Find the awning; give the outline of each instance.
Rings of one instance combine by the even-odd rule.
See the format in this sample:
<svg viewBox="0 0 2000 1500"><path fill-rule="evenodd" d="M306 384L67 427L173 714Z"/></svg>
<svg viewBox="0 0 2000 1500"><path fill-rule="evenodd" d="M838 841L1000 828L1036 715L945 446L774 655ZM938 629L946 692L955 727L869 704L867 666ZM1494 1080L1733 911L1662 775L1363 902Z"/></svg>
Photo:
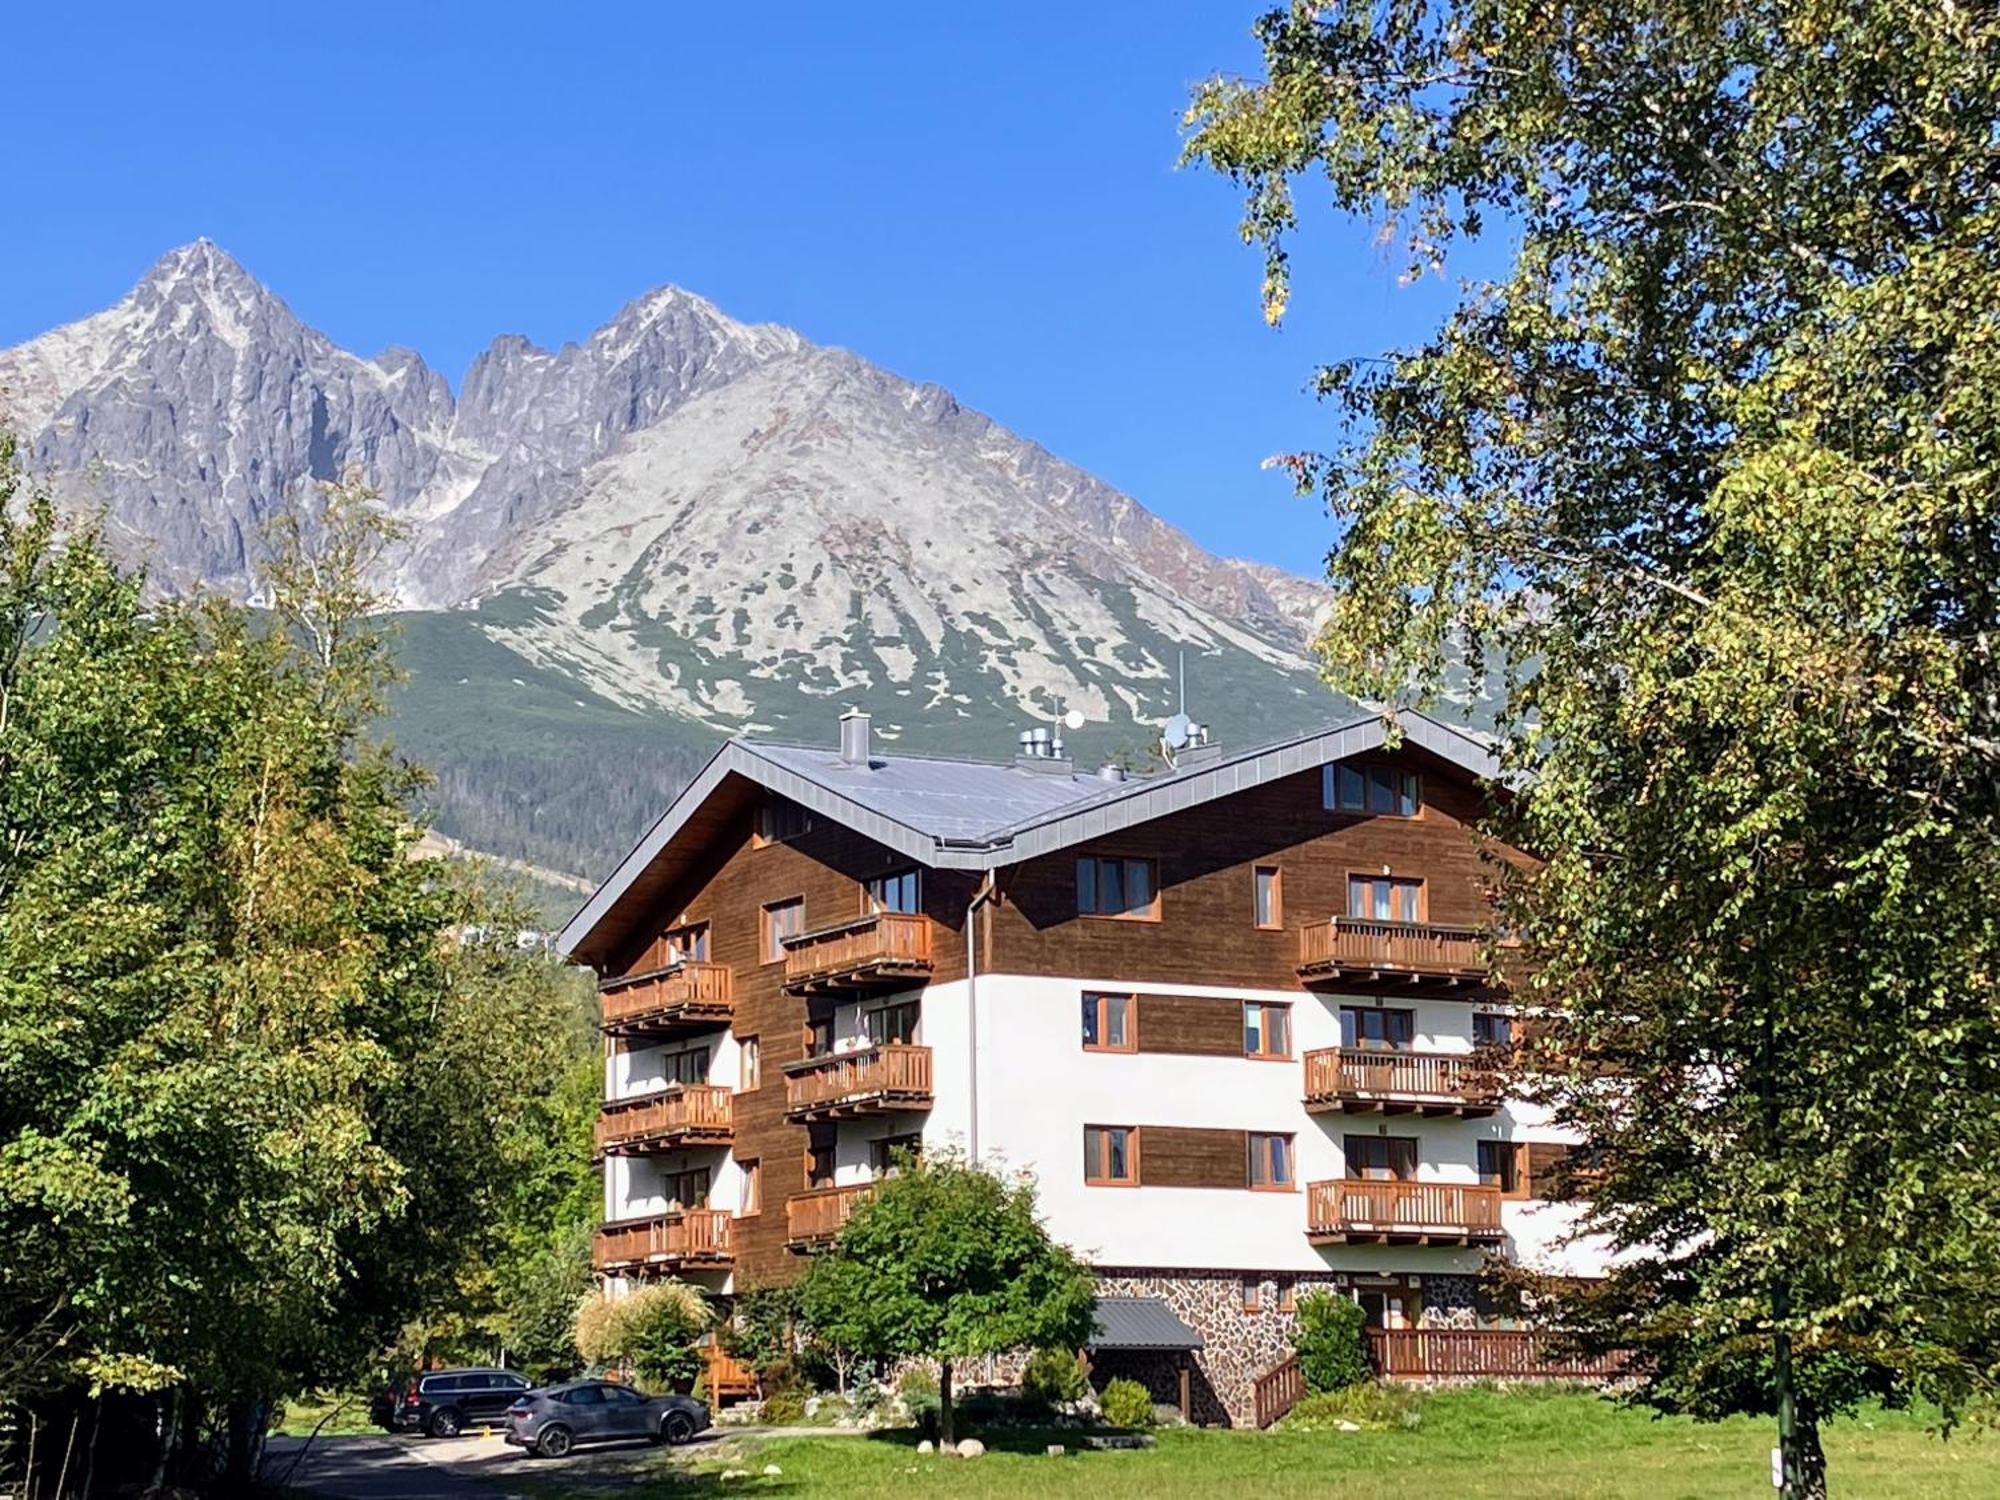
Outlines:
<svg viewBox="0 0 2000 1500"><path fill-rule="evenodd" d="M1165 1299L1158 1297L1101 1297L1095 1303L1095 1329L1088 1347L1094 1350L1170 1351L1195 1352L1204 1348L1203 1340L1172 1311Z"/></svg>

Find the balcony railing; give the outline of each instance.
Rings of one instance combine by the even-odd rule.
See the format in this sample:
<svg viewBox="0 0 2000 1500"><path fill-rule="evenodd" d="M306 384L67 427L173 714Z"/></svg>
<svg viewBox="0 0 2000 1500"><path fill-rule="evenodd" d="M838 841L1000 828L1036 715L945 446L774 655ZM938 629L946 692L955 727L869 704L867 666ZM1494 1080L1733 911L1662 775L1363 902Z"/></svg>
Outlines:
<svg viewBox="0 0 2000 1500"><path fill-rule="evenodd" d="M705 1144L729 1145L733 1129L732 1092L720 1086L677 1084L649 1094L605 1103L596 1124L596 1144L602 1153L622 1153Z"/></svg>
<svg viewBox="0 0 2000 1500"><path fill-rule="evenodd" d="M730 1214L721 1210L691 1209L662 1215L607 1223L597 1231L593 1262L599 1271L663 1270L727 1268L733 1260Z"/></svg>
<svg viewBox="0 0 2000 1500"><path fill-rule="evenodd" d="M786 1206L787 1228L787 1248L797 1252L803 1252L829 1244L847 1222L858 1204L874 1191L872 1182L816 1189L788 1198Z"/></svg>
<svg viewBox="0 0 2000 1500"><path fill-rule="evenodd" d="M1477 928L1433 923L1410 923L1343 916L1302 928L1298 972L1306 983L1340 980L1348 983L1396 981L1413 984L1454 985L1482 982L1489 973L1482 932Z"/></svg>
<svg viewBox="0 0 2000 1500"><path fill-rule="evenodd" d="M1253 1420L1257 1429L1267 1428L1288 1414L1305 1395L1303 1369L1299 1356L1294 1352L1254 1381L1252 1389Z"/></svg>
<svg viewBox="0 0 2000 1500"><path fill-rule="evenodd" d="M700 1029L727 1024L733 1016L733 973L726 965L690 960L657 970L606 980L600 984L603 1029L610 1034L657 1033Z"/></svg>
<svg viewBox="0 0 2000 1500"><path fill-rule="evenodd" d="M1373 1112L1475 1117L1493 1114L1501 1104L1498 1082L1483 1056L1362 1048L1328 1048L1306 1052L1304 1060L1304 1102L1308 1111Z"/></svg>
<svg viewBox="0 0 2000 1500"><path fill-rule="evenodd" d="M1386 1379L1489 1379L1604 1380L1617 1378L1625 1370L1626 1358L1619 1354L1587 1359L1553 1356L1548 1336L1535 1330L1441 1329L1370 1329L1368 1335L1371 1357L1379 1374Z"/></svg>
<svg viewBox="0 0 2000 1500"><path fill-rule="evenodd" d="M928 981L932 971L931 920L922 914L884 912L785 938L785 989L796 994L864 991Z"/></svg>
<svg viewBox="0 0 2000 1500"><path fill-rule="evenodd" d="M932 1060L929 1046L885 1042L863 1050L810 1058L786 1066L786 1119L796 1122L929 1108L932 1102Z"/></svg>
<svg viewBox="0 0 2000 1500"><path fill-rule="evenodd" d="M1502 1239L1500 1188L1482 1185L1370 1179L1339 1179L1308 1184L1308 1238L1314 1243L1373 1242L1427 1244L1465 1244Z"/></svg>

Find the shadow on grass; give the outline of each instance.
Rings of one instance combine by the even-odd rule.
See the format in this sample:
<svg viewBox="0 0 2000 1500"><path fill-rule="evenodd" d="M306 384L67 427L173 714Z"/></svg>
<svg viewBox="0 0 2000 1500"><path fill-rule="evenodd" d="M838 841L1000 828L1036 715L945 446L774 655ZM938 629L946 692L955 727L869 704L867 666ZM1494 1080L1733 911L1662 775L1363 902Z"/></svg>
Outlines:
<svg viewBox="0 0 2000 1500"><path fill-rule="evenodd" d="M1117 1450L1096 1450L1088 1446L1090 1439L1129 1438L1151 1435L1137 1430L1105 1427L995 1425L963 1427L958 1436L975 1438L985 1445L988 1452L1042 1456L1052 1444L1062 1445L1071 1454ZM867 1435L867 1441L914 1450L925 1435L916 1428L878 1429Z"/></svg>

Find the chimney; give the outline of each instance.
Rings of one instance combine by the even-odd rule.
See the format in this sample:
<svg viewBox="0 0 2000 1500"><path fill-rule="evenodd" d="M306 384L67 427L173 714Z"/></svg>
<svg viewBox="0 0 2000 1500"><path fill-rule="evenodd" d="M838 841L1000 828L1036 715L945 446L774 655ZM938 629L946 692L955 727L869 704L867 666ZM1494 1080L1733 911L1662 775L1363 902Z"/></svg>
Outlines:
<svg viewBox="0 0 2000 1500"><path fill-rule="evenodd" d="M840 718L840 758L844 763L866 767L871 763L871 719L868 713L851 707Z"/></svg>

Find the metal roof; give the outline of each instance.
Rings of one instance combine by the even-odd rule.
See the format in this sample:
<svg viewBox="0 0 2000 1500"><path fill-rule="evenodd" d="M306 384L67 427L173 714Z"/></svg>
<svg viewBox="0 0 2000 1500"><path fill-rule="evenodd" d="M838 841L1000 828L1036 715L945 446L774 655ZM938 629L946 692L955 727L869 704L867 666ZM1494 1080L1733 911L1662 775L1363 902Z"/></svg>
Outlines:
<svg viewBox="0 0 2000 1500"><path fill-rule="evenodd" d="M726 742L568 924L559 938L560 951L587 957L591 938L609 918L658 893L687 861L674 842L685 829L696 842L714 828L717 812L760 786L928 867L987 871L1029 859L1378 748L1388 737L1388 720L1374 713L1273 744L1209 756L1164 773L1113 782L1055 767L874 753L865 763L844 761L836 749L777 745L740 738ZM1484 739L1408 709L1392 715L1405 742L1480 778L1496 777L1499 763Z"/></svg>
<svg viewBox="0 0 2000 1500"><path fill-rule="evenodd" d="M1098 1298L1094 1310L1095 1326L1088 1347L1095 1350L1168 1351L1199 1351L1205 1347L1202 1338L1175 1314L1164 1298L1153 1296Z"/></svg>

